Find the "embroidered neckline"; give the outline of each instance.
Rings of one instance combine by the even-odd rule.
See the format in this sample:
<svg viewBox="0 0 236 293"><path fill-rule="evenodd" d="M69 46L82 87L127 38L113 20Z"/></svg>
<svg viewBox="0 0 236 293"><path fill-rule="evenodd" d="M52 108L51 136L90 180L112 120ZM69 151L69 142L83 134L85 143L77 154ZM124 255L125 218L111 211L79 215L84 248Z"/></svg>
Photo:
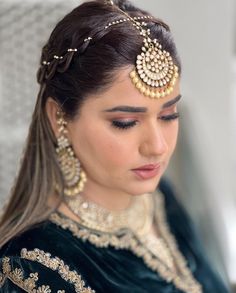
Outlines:
<svg viewBox="0 0 236 293"><path fill-rule="evenodd" d="M146 265L161 276L165 280L172 283L179 289L187 293L202 293L201 285L195 280L183 256L179 250L175 238L171 233L166 218L163 195L159 190L153 197L155 201L155 220L158 225L158 229L163 241L164 241L172 256L177 269L179 270L177 274L175 270L171 270L155 253L155 250L150 249L147 245L145 245L141 238L129 229L124 229L114 233L107 233L88 228L80 223L74 221L59 212L53 213L50 217L51 222L52 222L64 229L69 231L76 237L84 241L88 241L97 247L106 247L111 246L117 249L126 249L132 251L136 256L141 257Z"/></svg>
<svg viewBox="0 0 236 293"><path fill-rule="evenodd" d="M118 231L124 228L130 229L141 235L147 234L150 230L153 220L153 199L151 194L144 194L137 197L133 197L130 204L126 209L119 211L111 211L91 201L87 201L82 195L78 195L75 197L65 197L65 203L72 212L79 217L79 223L86 227L90 229L98 230L102 232L109 232L114 233L114 231Z"/></svg>

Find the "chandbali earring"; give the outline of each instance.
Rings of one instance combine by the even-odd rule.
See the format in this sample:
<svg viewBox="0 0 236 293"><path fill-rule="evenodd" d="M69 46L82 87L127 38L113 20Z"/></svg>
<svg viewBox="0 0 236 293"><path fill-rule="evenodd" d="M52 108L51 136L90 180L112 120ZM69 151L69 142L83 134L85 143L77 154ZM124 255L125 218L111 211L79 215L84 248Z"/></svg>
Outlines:
<svg viewBox="0 0 236 293"><path fill-rule="evenodd" d="M68 132L66 128L67 123L64 118L64 114L59 110L57 113L57 122L59 129L59 136L57 139L57 144L56 151L58 160L63 176L65 185L64 190L64 194L69 197L74 197L78 195L83 191L86 180L86 173L82 169L80 163L73 150L71 146L67 137Z"/></svg>

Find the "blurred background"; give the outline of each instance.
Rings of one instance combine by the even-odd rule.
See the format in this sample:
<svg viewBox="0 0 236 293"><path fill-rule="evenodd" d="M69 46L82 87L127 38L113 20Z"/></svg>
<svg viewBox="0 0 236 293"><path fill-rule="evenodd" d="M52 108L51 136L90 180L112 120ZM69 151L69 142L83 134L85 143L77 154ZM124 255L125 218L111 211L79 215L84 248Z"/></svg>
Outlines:
<svg viewBox="0 0 236 293"><path fill-rule="evenodd" d="M182 90L183 98L180 106L181 120L180 135L177 149L167 173L177 191L179 197L191 215L207 250L208 256L219 272L235 286L236 280L236 129L236 0L202 0L196 1L188 0L148 0L134 0L135 4L149 11L169 24L173 32L182 61L183 68L182 81ZM4 203L14 179L27 132L38 89L35 76L38 67L41 48L46 41L56 22L66 13L81 2L72 0L37 1L16 0L12 1L0 0L0 206Z"/></svg>

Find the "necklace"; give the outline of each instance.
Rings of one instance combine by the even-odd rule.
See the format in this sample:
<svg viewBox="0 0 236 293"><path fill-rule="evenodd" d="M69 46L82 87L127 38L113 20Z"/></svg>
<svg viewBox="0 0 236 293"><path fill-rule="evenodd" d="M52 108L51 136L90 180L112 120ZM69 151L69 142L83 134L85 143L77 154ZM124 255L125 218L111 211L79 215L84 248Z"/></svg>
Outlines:
<svg viewBox="0 0 236 293"><path fill-rule="evenodd" d="M85 226L91 229L96 230L103 232L114 233L120 230L125 229L129 229L136 232L139 236L146 234L150 229L153 222L153 208L152 199L151 195L146 194L141 196L132 198L131 203L128 208L121 211L111 211L104 208L91 201L86 201L83 196L79 195L74 198L66 197L65 201L70 210L77 216L80 223Z"/></svg>
<svg viewBox="0 0 236 293"><path fill-rule="evenodd" d="M70 197L66 197L66 203L69 208L75 215L79 217L79 222L84 226L92 230L108 233L116 233L122 230L130 230L137 235L141 243L148 248L150 252L166 265L167 268L176 271L174 260L164 240L160 237L155 236L154 234L150 233L153 221L154 213L154 204L152 196L149 194L146 194L132 198L130 206L122 211L110 211L90 201L86 201L84 197L80 195L74 198Z"/></svg>
<svg viewBox="0 0 236 293"><path fill-rule="evenodd" d="M187 293L202 293L201 285L196 281L187 265L184 257L179 250L174 237L170 231L168 224L166 220L163 195L159 192L153 195L147 194L138 197L134 197L130 206L125 210L118 212L111 212L93 202L88 202L81 196L74 199L66 198L66 204L74 214L78 216L78 221L74 223L71 219L66 219L55 213L51 215L51 221L65 229L69 229L75 236L83 240L87 240L98 247L104 247L113 246L118 249L129 249L136 255L142 258L148 267L159 274L168 282L173 282L176 287ZM154 237L150 232L152 225L154 218L161 237Z"/></svg>

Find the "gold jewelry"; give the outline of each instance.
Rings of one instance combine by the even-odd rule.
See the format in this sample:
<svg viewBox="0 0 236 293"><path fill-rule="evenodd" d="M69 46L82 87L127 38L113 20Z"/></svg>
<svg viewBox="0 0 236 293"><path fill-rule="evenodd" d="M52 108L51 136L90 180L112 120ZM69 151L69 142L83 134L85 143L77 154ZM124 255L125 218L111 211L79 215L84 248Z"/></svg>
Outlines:
<svg viewBox="0 0 236 293"><path fill-rule="evenodd" d="M156 39L152 40L148 37L144 39L144 43L142 49L143 52L137 56L136 64L136 68L130 73L130 77L138 90L146 96L153 98L161 98L169 95L172 91L178 77L178 68L173 62L172 58L168 52L164 50L162 50L162 46L158 43Z"/></svg>
<svg viewBox="0 0 236 293"><path fill-rule="evenodd" d="M85 227L95 231L106 233L118 233L122 231L122 229L126 230L130 230L138 236L143 244L171 270L175 270L174 260L168 248L162 238L157 238L150 234L154 216L153 201L151 194L145 194L138 197L132 198L132 201L130 205L127 209L120 211L110 211L100 206L93 202L86 201L83 196L79 195L73 198L66 198L65 200L67 205L73 213L79 217L78 222Z"/></svg>
<svg viewBox="0 0 236 293"><path fill-rule="evenodd" d="M148 97L157 99L162 98L170 94L173 90L179 75L178 68L174 63L170 53L162 49L162 45L155 39L150 38L151 30L146 28L147 24L145 21L150 21L153 17L148 15L131 17L130 15L118 7L116 7L125 17L108 23L104 28L106 30L112 26L130 21L143 38L143 44L141 49L141 53L137 55L135 67L130 74L130 77L133 83L140 93ZM53 55L53 59L62 60L68 54L77 52L78 48L68 48L66 54L62 56ZM114 5L113 0L105 0L103 4L110 5ZM45 66L49 66L52 61L47 61L45 60L41 63ZM93 37L86 37L83 42L90 42Z"/></svg>
<svg viewBox="0 0 236 293"><path fill-rule="evenodd" d="M140 20L145 20L152 19L152 16L132 17L125 12L119 8L117 9L121 12L128 17L118 20L114 21L105 26L105 29L118 24L125 22L130 21L133 25L140 33L140 35L144 37L143 41L142 52L137 56L136 61L136 65L134 69L130 74L130 77L136 88L143 94L151 98L156 98L156 99L164 97L168 95L172 92L177 79L179 75L178 72L178 67L174 64L170 53L165 50L163 50L161 44L155 39L150 39L150 29L145 28L147 24L144 21L140 22Z"/></svg>
<svg viewBox="0 0 236 293"><path fill-rule="evenodd" d="M133 252L138 257L142 258L145 264L152 270L160 275L167 282L172 282L175 287L186 293L202 293L203 291L200 284L196 281L189 268L184 257L179 250L178 246L175 239L170 230L166 217L166 213L164 205L164 197L159 191L157 194L153 193L153 201L149 198L152 208L152 219L154 213L154 218L157 229L158 230L159 238L153 238L151 242L148 228L142 235L137 233L138 231L134 230L134 225L132 228L121 231L112 230L110 233L103 228L106 227L106 223L100 223L100 228L92 225L85 226L80 217L76 222L58 213L54 213L50 216L50 220L64 229L69 230L73 233L74 236L86 241L86 240L97 247L102 248L111 246L117 249L127 249ZM134 224L140 217L140 214L134 214L131 220ZM142 217L146 218L146 212ZM93 221L96 222L96 214ZM145 198L147 195L143 195Z"/></svg>
<svg viewBox="0 0 236 293"><path fill-rule="evenodd" d="M61 111L57 111L57 123L59 127L59 132L60 134L57 140L58 145L56 149L58 161L64 178L65 183L64 194L69 197L78 195L83 189L86 181L86 174L82 169L79 161L76 157L72 148L66 135L67 131L66 127L67 123L65 120Z"/></svg>
<svg viewBox="0 0 236 293"><path fill-rule="evenodd" d="M114 2L111 0L104 0L104 4L107 5L112 5L110 6L114 5Z"/></svg>
<svg viewBox="0 0 236 293"><path fill-rule="evenodd" d="M83 225L91 229L100 231L104 232L113 233L122 229L130 229L141 236L145 234L150 230L153 220L153 212L152 197L149 195L145 195L141 197L133 197L130 205L127 209L120 211L110 211L95 203L90 201L86 201L83 196L79 195L72 198L65 198L66 203L73 213L79 217L79 222Z"/></svg>
<svg viewBox="0 0 236 293"><path fill-rule="evenodd" d="M61 56L55 55L54 54L53 59L61 60L64 59L67 54L73 52L73 53L78 51L78 49L76 48L70 48L66 50L68 51L67 52L66 54ZM43 62L42 60L42 65L44 66L48 66L50 65L52 61L50 61L44 60ZM92 40L92 37L89 37L85 38L83 42L85 43Z"/></svg>

